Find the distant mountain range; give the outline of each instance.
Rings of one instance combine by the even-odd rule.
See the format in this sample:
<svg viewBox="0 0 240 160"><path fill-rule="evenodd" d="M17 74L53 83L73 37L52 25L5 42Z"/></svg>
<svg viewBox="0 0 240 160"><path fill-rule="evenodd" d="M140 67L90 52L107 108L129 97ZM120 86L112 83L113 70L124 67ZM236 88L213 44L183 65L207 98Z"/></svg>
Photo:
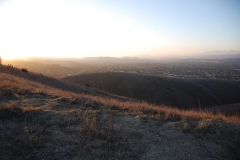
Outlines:
<svg viewBox="0 0 240 160"><path fill-rule="evenodd" d="M187 58L203 59L223 59L236 58L240 58L240 51L231 50L227 51L216 50L214 51L209 51L198 54L194 56L190 56Z"/></svg>
<svg viewBox="0 0 240 160"><path fill-rule="evenodd" d="M215 51L210 51L204 52L197 54L193 54L189 56L170 56L167 58L148 58L128 57L124 57L120 58L114 57L94 57L74 58L64 58L44 57L25 57L24 61L26 62L33 61L37 62L38 61L42 63L55 64L60 64L72 63L77 64L75 63L92 64L114 64L135 63L164 62L169 62L177 60L192 59L233 59L240 58L240 51L236 50L230 50L226 51L218 50L213 50ZM17 61L23 61L23 59L7 60L2 59L4 60L2 61L10 61L8 62Z"/></svg>

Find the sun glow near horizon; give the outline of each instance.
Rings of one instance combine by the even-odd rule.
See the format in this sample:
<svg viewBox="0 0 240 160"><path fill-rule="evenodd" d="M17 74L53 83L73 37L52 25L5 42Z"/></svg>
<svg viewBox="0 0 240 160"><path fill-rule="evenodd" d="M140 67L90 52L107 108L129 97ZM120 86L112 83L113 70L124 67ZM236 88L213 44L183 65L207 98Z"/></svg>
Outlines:
<svg viewBox="0 0 240 160"><path fill-rule="evenodd" d="M129 54L127 53L139 52L158 47L160 40L156 35L138 26L134 26L134 24L130 24L98 10L94 10L80 4L76 5L69 3L65 3L62 1L35 1L26 0L22 1L13 1L2 7L0 13L4 13L6 15L1 17L1 22L6 25L0 26L2 38L0 38L0 43L4 44L1 48L1 53L3 57L8 58L32 56L71 57L102 56L110 55L113 56L123 56Z"/></svg>
<svg viewBox="0 0 240 160"><path fill-rule="evenodd" d="M172 0L162 2L153 0L148 2L142 1L111 1L105 0L101 1L51 0L13 0L0 2L0 55L7 59L11 58L30 57L72 57L79 58L84 57L105 56L120 57L124 56L153 57L197 53L212 50L239 50L240 36L238 29L240 25L237 14L238 13L232 0L229 4L226 2L222 3L201 1L182 3Z"/></svg>

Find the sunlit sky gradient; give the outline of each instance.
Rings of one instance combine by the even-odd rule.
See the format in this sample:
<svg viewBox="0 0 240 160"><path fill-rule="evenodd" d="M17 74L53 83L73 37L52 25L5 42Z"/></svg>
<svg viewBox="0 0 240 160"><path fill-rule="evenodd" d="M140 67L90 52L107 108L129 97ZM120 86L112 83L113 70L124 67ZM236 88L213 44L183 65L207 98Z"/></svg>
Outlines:
<svg viewBox="0 0 240 160"><path fill-rule="evenodd" d="M188 55L213 50L240 50L240 0L133 0L87 0L83 1L71 0L0 0L0 55L4 58L14 58L30 56L57 57L77 57L103 56L120 57L126 56L151 57L157 57L177 55Z"/></svg>

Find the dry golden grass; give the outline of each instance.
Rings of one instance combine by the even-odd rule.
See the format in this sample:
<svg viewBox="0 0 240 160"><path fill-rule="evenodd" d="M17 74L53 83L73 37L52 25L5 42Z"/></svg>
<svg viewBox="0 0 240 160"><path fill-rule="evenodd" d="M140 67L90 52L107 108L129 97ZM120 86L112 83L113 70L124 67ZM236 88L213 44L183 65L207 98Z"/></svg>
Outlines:
<svg viewBox="0 0 240 160"><path fill-rule="evenodd" d="M100 96L95 96L88 94L77 94L73 92L66 91L48 86L28 80L7 74L1 72L0 77L0 82L1 80L0 86L1 90L0 91L0 99L4 97L4 94L8 94L13 96L16 94L22 95L26 93L26 92L30 92L38 94L46 94L54 96L58 96L64 98L69 101L79 99L84 99L91 103L98 103L99 105L103 105L112 109L116 109L130 113L135 114L147 115L149 117L157 118L167 120L174 120L172 121L183 119L204 120L208 119L229 122L240 123L240 119L239 115L231 116L227 116L221 113L214 114L209 112L204 111L188 110L183 110L175 108L171 108L166 106L158 106L149 104L145 102L141 102L123 101L111 98Z"/></svg>
<svg viewBox="0 0 240 160"><path fill-rule="evenodd" d="M23 117L27 114L30 113L38 112L42 110L41 109L36 107L30 106L24 107L18 106L20 105L14 102L8 102L6 103L2 103L0 106L0 119L4 119L19 118Z"/></svg>
<svg viewBox="0 0 240 160"><path fill-rule="evenodd" d="M206 132L204 131L208 130L212 123L211 120L207 120L203 119L204 120L199 121L199 123L196 129L198 132Z"/></svg>
<svg viewBox="0 0 240 160"><path fill-rule="evenodd" d="M184 122L182 128L183 132L185 132L189 130L189 124L186 122Z"/></svg>
<svg viewBox="0 0 240 160"><path fill-rule="evenodd" d="M15 103L9 103L5 104L1 104L0 107L0 119L4 119L15 118L21 117L22 112L23 112L22 108L18 107Z"/></svg>

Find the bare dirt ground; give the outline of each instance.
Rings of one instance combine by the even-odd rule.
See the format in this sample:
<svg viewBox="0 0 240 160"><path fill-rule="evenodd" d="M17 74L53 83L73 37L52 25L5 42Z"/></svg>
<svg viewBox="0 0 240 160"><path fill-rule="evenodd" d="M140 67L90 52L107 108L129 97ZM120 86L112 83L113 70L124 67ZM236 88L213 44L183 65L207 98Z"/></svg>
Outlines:
<svg viewBox="0 0 240 160"><path fill-rule="evenodd" d="M231 159L239 159L240 153L240 125L238 124L207 120L197 121L186 119L175 121L160 120L142 115L129 114L118 110L112 110L100 104L85 100L71 101L65 98L43 94L34 94L30 93L16 96L7 100L0 101L0 106L6 106L12 110L1 111L0 122L0 159L42 159L40 160L54 159L126 159L155 160L160 159L168 160L181 159L197 160L206 159L214 159L218 160Z"/></svg>

